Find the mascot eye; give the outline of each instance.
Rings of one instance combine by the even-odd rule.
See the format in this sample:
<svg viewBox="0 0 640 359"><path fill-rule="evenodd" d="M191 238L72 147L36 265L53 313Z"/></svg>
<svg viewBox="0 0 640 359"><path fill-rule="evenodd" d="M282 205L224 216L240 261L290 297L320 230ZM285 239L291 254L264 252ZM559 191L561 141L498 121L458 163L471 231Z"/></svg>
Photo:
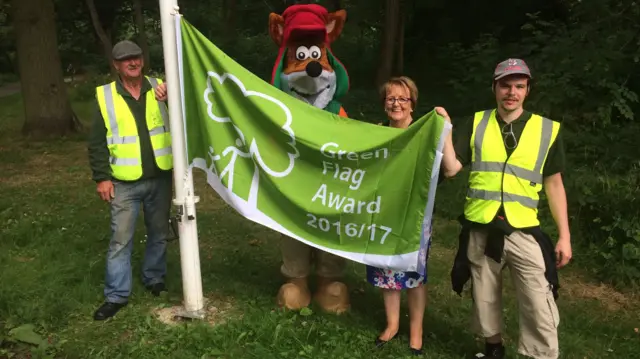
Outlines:
<svg viewBox="0 0 640 359"><path fill-rule="evenodd" d="M302 61L302 60L306 60L310 55L310 52L308 48L304 46L299 46L296 51L296 59Z"/></svg>
<svg viewBox="0 0 640 359"><path fill-rule="evenodd" d="M322 53L319 47L317 46L312 46L309 48L310 56L311 58L317 60L322 56Z"/></svg>

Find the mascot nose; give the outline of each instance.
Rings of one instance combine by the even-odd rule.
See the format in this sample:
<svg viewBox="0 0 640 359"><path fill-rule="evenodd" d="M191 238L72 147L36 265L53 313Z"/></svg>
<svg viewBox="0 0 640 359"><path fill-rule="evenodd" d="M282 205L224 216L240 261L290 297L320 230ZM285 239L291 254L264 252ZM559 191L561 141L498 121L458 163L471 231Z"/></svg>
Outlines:
<svg viewBox="0 0 640 359"><path fill-rule="evenodd" d="M323 70L321 64L317 61L312 61L307 64L305 71L306 70L307 75L313 78L319 77Z"/></svg>

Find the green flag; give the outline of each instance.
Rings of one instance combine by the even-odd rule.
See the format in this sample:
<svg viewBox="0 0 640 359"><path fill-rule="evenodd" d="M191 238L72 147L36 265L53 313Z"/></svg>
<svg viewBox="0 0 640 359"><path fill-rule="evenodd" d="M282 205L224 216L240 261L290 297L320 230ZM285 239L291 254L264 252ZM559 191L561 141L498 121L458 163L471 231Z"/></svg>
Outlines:
<svg viewBox="0 0 640 359"><path fill-rule="evenodd" d="M225 54L182 18L178 32L179 60L189 166L205 170L209 184L223 199L244 217L322 250L359 262L389 269L424 272L424 265L430 242L431 218L444 139L452 127L433 111L422 117L406 130L390 128L341 117L307 104L281 91L251 73Z"/></svg>

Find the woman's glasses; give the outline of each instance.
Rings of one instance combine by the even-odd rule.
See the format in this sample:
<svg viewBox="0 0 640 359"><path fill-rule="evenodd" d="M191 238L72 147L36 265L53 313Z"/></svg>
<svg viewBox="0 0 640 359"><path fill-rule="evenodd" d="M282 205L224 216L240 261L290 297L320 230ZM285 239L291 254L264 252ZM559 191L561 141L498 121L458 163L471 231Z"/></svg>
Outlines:
<svg viewBox="0 0 640 359"><path fill-rule="evenodd" d="M407 104L410 100L409 98L401 97L395 98L391 97L387 97L385 100L387 104L392 105L397 101L398 103L402 105Z"/></svg>
<svg viewBox="0 0 640 359"><path fill-rule="evenodd" d="M502 127L502 132L505 146L509 149L511 150L516 148L518 143L518 142L514 133L513 132L511 123L510 123ZM507 128L508 126L508 130L507 132Z"/></svg>

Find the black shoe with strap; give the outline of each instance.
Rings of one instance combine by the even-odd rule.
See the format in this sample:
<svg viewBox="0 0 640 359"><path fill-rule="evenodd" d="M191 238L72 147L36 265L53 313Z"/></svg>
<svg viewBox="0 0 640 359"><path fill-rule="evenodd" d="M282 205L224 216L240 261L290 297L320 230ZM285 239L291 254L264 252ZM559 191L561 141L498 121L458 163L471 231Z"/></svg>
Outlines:
<svg viewBox="0 0 640 359"><path fill-rule="evenodd" d="M127 305L127 303L117 303L105 302L102 306L98 308L94 314L94 320L100 321L105 320L109 318L114 316L121 308Z"/></svg>

